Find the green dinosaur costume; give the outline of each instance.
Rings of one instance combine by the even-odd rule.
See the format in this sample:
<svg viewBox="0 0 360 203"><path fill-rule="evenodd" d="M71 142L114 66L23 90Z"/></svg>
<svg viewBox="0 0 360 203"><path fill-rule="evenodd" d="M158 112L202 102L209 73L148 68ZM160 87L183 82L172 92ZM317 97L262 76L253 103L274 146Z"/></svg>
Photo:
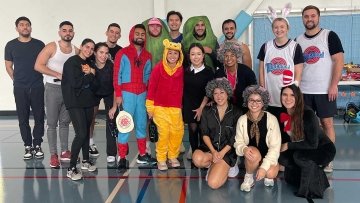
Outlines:
<svg viewBox="0 0 360 203"><path fill-rule="evenodd" d="M206 16L196 16L189 18L185 23L183 29L183 44L186 55L187 57L189 50L189 48L192 43L200 43L201 45L209 47L216 53L216 50L217 38L214 34L209 20ZM194 35L194 32L195 26L199 21L203 21L206 29L205 38L201 40L196 39ZM215 65L213 61L208 54L205 54L205 64L209 66L215 70Z"/></svg>
<svg viewBox="0 0 360 203"><path fill-rule="evenodd" d="M145 26L146 30L146 48L152 55L152 68L160 61L162 61L162 59L164 48L163 41L164 39L168 39L171 40L167 26L162 20L158 18L162 25L160 36L156 37L151 36L149 33L148 27L148 23L151 18L149 19L148 19L142 23Z"/></svg>

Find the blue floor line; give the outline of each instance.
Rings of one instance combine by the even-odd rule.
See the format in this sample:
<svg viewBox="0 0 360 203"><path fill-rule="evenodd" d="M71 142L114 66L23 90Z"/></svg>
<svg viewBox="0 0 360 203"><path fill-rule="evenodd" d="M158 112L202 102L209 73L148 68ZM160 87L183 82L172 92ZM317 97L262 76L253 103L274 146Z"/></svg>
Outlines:
<svg viewBox="0 0 360 203"><path fill-rule="evenodd" d="M152 179L146 179L143 186L140 191L138 197L136 201L136 203L141 203L147 189L151 180ZM149 170L149 172L148 176L150 176L151 178L152 174L152 170Z"/></svg>

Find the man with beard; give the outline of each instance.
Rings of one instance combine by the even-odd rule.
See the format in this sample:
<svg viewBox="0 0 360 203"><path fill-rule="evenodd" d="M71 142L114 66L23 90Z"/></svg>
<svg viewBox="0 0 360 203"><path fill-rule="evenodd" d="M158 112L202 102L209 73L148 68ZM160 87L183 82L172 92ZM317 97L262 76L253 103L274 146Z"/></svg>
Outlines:
<svg viewBox="0 0 360 203"><path fill-rule="evenodd" d="M35 71L34 68L36 58L44 46L44 42L31 37L31 21L25 16L19 18L15 21L16 29L20 36L8 42L5 47L5 62L6 70L13 82L14 87L13 91L15 99L16 107L19 123L20 132L25 148L25 152L23 159L27 160L32 158L34 153L35 158L43 158L44 154L41 148L42 138L44 134L44 90L43 77L40 73ZM30 109L31 107L35 123L33 130L32 134L29 123Z"/></svg>
<svg viewBox="0 0 360 203"><path fill-rule="evenodd" d="M71 121L70 117L63 101L63 97L61 87L61 82L64 62L72 56L78 53L78 49L71 42L74 36L73 24L67 20L60 23L58 33L60 37L60 41L49 42L38 55L35 65L35 70L43 74L45 82L45 107L47 118L47 135L51 157L50 158L50 167L54 168L58 168L60 164L57 151L57 127L59 124L59 135L61 147L60 160L63 161L70 161L70 152L68 147L69 125Z"/></svg>
<svg viewBox="0 0 360 203"><path fill-rule="evenodd" d="M238 58L238 63L244 64L250 68L252 68L252 60L249 48L247 45L241 42L238 42L236 38L235 39L236 27L236 23L235 21L231 19L226 19L222 24L222 31L225 37L225 38L224 42L229 41L240 43L239 44L241 48L242 55L243 56ZM220 45L220 46L221 47L223 44Z"/></svg>
<svg viewBox="0 0 360 203"><path fill-rule="evenodd" d="M167 15L167 21L170 32L169 32L172 42L179 43L181 43L183 38L183 35L179 30L181 26L183 18L181 13L177 11L169 11Z"/></svg>
<svg viewBox="0 0 360 203"><path fill-rule="evenodd" d="M305 104L313 108L319 118L326 135L328 136L333 143L335 143L335 133L333 123L333 117L337 111L336 99L338 94L338 83L341 77L341 73L344 63L344 51L340 40L335 32L325 29L319 27L320 11L316 6L310 5L304 8L302 12L302 19L306 32L295 39L302 47L305 62L300 85L301 91L303 92ZM332 172L332 161L323 171Z"/></svg>
<svg viewBox="0 0 360 203"><path fill-rule="evenodd" d="M117 44L117 41L120 39L121 35L121 29L118 23L111 23L108 27L106 33L107 39L106 44L108 45L109 49L109 54L112 56L108 58L113 62L113 61L115 58L115 56L120 49L122 49L122 47Z"/></svg>
<svg viewBox="0 0 360 203"><path fill-rule="evenodd" d="M166 26L164 22L158 18L154 17L150 19L149 19L142 23L145 27L147 29L146 32L146 42L147 40L146 46L146 50L150 52L152 56L152 68L160 61L162 61L162 55L164 50L163 41L165 39L170 39L170 35L169 34Z"/></svg>
<svg viewBox="0 0 360 203"><path fill-rule="evenodd" d="M145 48L146 31L144 24L136 24L131 30L129 34L130 45L120 50L116 55L114 65L113 85L115 90L115 98L114 106L110 109L109 114L110 119L113 119L115 111L121 104L125 112L126 110L133 118L135 126L135 132L139 154L137 158L137 164L156 164L156 159L152 158L146 151L146 131L147 115L145 105L147 86L151 71L151 55ZM118 165L118 169L122 170L127 168L126 156L128 151L128 140L131 133L118 133L118 151L120 159Z"/></svg>
<svg viewBox="0 0 360 203"><path fill-rule="evenodd" d="M183 36L184 34L183 44L185 56L188 56L189 48L192 43L199 43L203 46L205 53L205 64L211 68L214 72L219 65L219 63L217 60L217 54L216 52L219 47L217 40L217 38L214 34L209 20L206 16L195 16L190 18L185 22L184 27ZM184 65L185 67L189 65L189 61L188 57L185 57Z"/></svg>

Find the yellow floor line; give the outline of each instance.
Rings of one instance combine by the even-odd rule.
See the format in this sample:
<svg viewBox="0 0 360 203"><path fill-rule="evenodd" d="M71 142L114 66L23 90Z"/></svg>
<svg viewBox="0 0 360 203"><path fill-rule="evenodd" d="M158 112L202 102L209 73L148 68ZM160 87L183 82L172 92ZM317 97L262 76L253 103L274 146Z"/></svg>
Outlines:
<svg viewBox="0 0 360 203"><path fill-rule="evenodd" d="M126 178L123 178L119 180L117 184L114 188L112 192L111 192L109 196L106 200L105 203L111 203L115 197L118 192L119 191L126 180ZM130 174L131 170L135 165L138 154L136 154L134 159L132 161L129 166L129 168L122 176L126 177Z"/></svg>

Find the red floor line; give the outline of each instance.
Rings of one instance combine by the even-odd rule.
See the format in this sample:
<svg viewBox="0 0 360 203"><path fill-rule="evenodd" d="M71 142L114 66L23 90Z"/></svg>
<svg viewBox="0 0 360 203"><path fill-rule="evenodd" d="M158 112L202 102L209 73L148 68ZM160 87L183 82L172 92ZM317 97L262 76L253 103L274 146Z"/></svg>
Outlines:
<svg viewBox="0 0 360 203"><path fill-rule="evenodd" d="M148 176L86 176L85 174L84 178L87 179L169 179L169 177ZM0 176L0 179L68 179L68 177L66 176ZM360 182L360 178L328 178L329 180L338 181ZM187 179L185 178L192 179L202 179L205 177L199 176L173 176L175 177L171 177L171 179ZM231 179L244 179L241 177L236 177L234 178L228 178ZM276 178L278 179L282 179L283 181L283 178Z"/></svg>
<svg viewBox="0 0 360 203"><path fill-rule="evenodd" d="M187 188L187 184L188 186L187 181L187 179L184 179L182 185L182 189L180 194L179 203L184 203L186 202Z"/></svg>

